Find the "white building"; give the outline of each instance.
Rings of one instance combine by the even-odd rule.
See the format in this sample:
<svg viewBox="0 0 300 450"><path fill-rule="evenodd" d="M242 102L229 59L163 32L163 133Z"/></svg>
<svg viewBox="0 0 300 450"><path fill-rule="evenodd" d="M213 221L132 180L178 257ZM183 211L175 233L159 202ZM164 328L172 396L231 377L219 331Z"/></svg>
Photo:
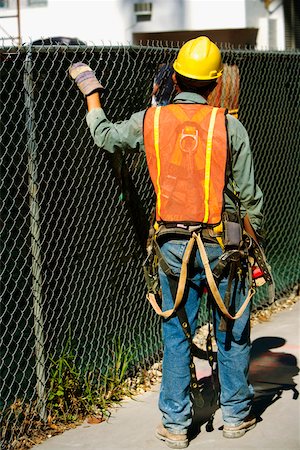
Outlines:
<svg viewBox="0 0 300 450"><path fill-rule="evenodd" d="M276 49L299 48L299 28L300 0L154 0L147 2L140 0L0 0L0 38L5 45L17 44L55 36L75 37L90 44L100 45L105 44L127 44L151 41L168 42L172 41L181 42L204 33L216 42L241 47L250 46L259 49Z"/></svg>

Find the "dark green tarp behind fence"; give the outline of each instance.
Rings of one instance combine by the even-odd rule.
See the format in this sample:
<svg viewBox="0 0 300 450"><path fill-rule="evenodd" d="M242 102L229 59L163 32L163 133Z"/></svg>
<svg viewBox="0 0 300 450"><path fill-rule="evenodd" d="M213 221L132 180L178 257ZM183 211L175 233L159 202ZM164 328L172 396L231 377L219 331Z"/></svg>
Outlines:
<svg viewBox="0 0 300 450"><path fill-rule="evenodd" d="M133 112L149 107L153 80L159 63L173 60L178 50L149 47L106 47L96 48L47 47L27 49L1 49L1 184L2 205L1 282L2 287L1 326L1 407L5 408L18 398L31 402L36 396L36 351L46 358L42 362L46 384L48 379L48 356L61 354L70 333L77 363L82 371L104 370L109 359L112 342L118 335L127 346L137 349L136 361L142 367L158 360L161 348L160 321L145 299L146 291L142 270L149 220L154 198L143 154L133 155L111 157L94 146L86 125L83 99L67 77L67 69L72 62L82 60L91 65L107 89L103 102L108 117L113 121L127 119ZM239 118L248 130L254 157L257 180L265 195L265 226L267 238L266 252L274 274L277 298L289 293L299 280L299 151L300 52L266 52L223 50L224 62L238 67L240 77ZM266 292L263 288L254 299L254 308L266 304ZM205 324L208 316L204 305L199 321Z"/></svg>

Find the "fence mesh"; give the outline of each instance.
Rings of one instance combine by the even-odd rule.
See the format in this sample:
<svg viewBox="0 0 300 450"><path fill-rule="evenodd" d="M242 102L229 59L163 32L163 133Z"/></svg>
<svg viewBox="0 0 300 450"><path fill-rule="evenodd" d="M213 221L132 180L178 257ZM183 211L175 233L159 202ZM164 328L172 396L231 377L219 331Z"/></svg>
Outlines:
<svg viewBox="0 0 300 450"><path fill-rule="evenodd" d="M42 419L46 418L50 358L57 358L64 350L70 337L76 365L82 373L104 372L108 366L113 343L117 339L133 350L135 366L146 367L159 359L161 350L160 321L145 299L146 291L142 269L145 245L154 198L143 154L111 156L95 148L86 125L83 100L66 75L71 63L81 60L91 65L107 89L102 104L111 121L127 119L132 113L150 106L153 80L160 63L174 61L177 48L145 47L33 47L1 48L1 194L2 198L1 273L1 408L4 427L2 433L4 448L16 448L16 436L22 437L21 417L16 412L16 404L32 404L37 401L37 409ZM255 163L257 180L265 195L265 226L267 238L266 250L276 283L277 299L289 292L299 280L299 234L293 230L299 221L299 140L300 52L263 52L223 49L226 70L213 102L238 111L239 118L249 131ZM256 308L266 304L266 292L262 288L253 300ZM199 321L205 323L208 313L203 305Z"/></svg>

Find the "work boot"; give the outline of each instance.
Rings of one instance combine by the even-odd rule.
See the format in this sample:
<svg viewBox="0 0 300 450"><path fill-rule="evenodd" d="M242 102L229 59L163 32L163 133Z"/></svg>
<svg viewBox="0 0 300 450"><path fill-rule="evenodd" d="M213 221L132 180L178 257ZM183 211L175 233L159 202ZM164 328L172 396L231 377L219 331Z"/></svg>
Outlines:
<svg viewBox="0 0 300 450"><path fill-rule="evenodd" d="M238 438L242 436L248 431L252 429L256 426L256 418L252 416L249 416L245 418L243 422L237 425L227 423L223 428L223 437L228 438Z"/></svg>
<svg viewBox="0 0 300 450"><path fill-rule="evenodd" d="M168 447L176 449L182 449L188 447L189 444L186 433L182 434L177 434L169 432L161 423L157 428L156 431L156 437L161 440L165 442Z"/></svg>

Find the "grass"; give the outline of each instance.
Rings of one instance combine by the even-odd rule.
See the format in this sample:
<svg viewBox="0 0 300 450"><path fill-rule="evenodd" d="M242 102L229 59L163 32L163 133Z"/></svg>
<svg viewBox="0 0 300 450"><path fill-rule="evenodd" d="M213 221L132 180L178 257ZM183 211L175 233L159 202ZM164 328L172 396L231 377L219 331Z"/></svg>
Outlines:
<svg viewBox="0 0 300 450"><path fill-rule="evenodd" d="M117 404L124 398L135 394L128 380L129 374L132 370L135 359L135 352L133 348L127 346L118 338L113 341L108 366L104 373L93 371L86 371L83 375L76 364L76 359L72 347L71 335L68 340L60 355L56 357L52 355L50 359L49 378L47 385L47 408L48 416L46 424L41 421L37 413L36 402L27 403L21 400L15 401L3 414L3 425L1 439L7 446L7 450L26 449L37 443L41 442L48 437L62 432L69 428L77 425L86 419L91 423L99 423L107 419L110 415L109 411L112 406Z"/></svg>

